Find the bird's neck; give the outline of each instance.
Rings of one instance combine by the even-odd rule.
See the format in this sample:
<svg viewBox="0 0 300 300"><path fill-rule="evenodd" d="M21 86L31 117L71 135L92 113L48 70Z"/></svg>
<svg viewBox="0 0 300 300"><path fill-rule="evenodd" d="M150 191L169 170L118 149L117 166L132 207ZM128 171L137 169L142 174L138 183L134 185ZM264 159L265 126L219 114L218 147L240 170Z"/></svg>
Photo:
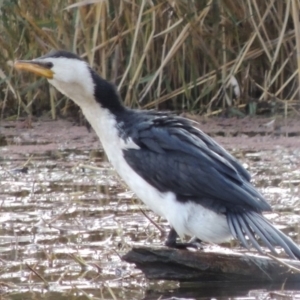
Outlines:
<svg viewBox="0 0 300 300"><path fill-rule="evenodd" d="M90 69L90 71L86 76L81 79L81 84L77 84L72 82L66 82L53 79L48 80L50 84L51 84L62 93L71 99L85 111L88 107L93 107L96 103L102 107L103 109L107 110L114 115L122 114L126 109L122 103L119 96L118 92L113 84L100 77L94 70Z"/></svg>
<svg viewBox="0 0 300 300"><path fill-rule="evenodd" d="M118 93L113 84L101 78L97 73L90 69L91 76L82 79L83 81L81 85L67 84L55 80L49 81L59 90L79 105L82 110L84 115L99 137L104 148L107 153L114 153L113 149L118 147L119 138L118 124L128 110L123 106Z"/></svg>
<svg viewBox="0 0 300 300"><path fill-rule="evenodd" d="M122 166L119 165L119 159L121 155L121 150L120 127L123 117L123 112L113 113L111 109L105 108L100 104L94 101L88 104L81 107L84 115L96 133L100 140L102 146L109 160L118 172ZM127 110L124 108L124 112Z"/></svg>
<svg viewBox="0 0 300 300"><path fill-rule="evenodd" d="M94 83L94 96L97 102L105 109L116 115L123 113L126 109L121 101L119 94L114 85L107 81L101 78L97 73L92 70L91 69L91 73L92 79Z"/></svg>
<svg viewBox="0 0 300 300"><path fill-rule="evenodd" d="M114 162L115 149L119 149L119 124L129 110L122 103L118 93L113 84L110 83L102 78L91 69L91 74L93 85L93 94L89 93L85 95L85 99L82 99L83 95L77 94L78 101L74 100L81 108L86 118L98 136L110 161Z"/></svg>

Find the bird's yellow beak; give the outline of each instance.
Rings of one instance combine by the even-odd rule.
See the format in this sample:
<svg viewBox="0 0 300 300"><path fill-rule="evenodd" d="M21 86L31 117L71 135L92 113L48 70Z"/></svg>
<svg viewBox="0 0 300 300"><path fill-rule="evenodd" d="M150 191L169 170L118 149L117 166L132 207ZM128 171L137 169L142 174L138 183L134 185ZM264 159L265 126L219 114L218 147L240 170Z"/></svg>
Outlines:
<svg viewBox="0 0 300 300"><path fill-rule="evenodd" d="M44 77L48 79L52 79L54 74L54 72L41 62L37 62L30 60L19 60L14 63L14 67L19 70L23 70L31 72L40 76Z"/></svg>

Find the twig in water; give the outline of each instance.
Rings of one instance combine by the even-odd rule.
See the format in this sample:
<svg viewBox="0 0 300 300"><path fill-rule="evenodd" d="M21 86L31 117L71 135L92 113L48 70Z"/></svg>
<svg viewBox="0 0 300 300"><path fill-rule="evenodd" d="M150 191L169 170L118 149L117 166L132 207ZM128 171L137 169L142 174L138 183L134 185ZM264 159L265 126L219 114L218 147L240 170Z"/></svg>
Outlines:
<svg viewBox="0 0 300 300"><path fill-rule="evenodd" d="M142 208L139 208L143 215L161 232L161 234L165 234L165 230L154 221L148 216Z"/></svg>

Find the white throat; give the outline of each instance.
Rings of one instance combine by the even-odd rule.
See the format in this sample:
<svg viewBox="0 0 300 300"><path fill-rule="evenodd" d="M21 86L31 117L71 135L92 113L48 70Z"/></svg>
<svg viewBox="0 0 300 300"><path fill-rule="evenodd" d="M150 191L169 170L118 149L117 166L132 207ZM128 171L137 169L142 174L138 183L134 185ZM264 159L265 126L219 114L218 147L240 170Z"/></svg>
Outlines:
<svg viewBox="0 0 300 300"><path fill-rule="evenodd" d="M122 147L123 149L123 140L119 138L118 126L117 121L115 117L108 109L104 108L98 103L93 98L86 101L82 104L80 106L86 118L87 119L99 138L101 143L108 158L111 163L118 173L120 173L120 168L122 168L120 161L121 156L123 159Z"/></svg>

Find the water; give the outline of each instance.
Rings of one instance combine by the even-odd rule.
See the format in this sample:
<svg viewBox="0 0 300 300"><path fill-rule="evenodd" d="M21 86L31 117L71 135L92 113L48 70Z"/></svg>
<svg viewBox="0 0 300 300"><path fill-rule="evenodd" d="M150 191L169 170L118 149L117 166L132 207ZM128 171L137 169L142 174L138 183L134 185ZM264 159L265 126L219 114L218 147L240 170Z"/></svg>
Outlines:
<svg viewBox="0 0 300 300"><path fill-rule="evenodd" d="M166 222L147 210L121 182L104 158L104 153L96 146L91 149L81 143L77 148L73 145L55 146L49 149L39 148L53 142L46 139L28 139L24 142L15 142L13 135L8 138L1 138L0 157L0 225L0 274L1 296L5 295L11 299L30 299L34 298L55 299L169 299L174 296L180 299L195 299L241 297L248 299L280 297L280 293L271 294L267 289L280 290L281 286L262 286L257 292L256 287L208 284L186 285L179 286L177 282L150 282L135 268L119 259L133 246L144 245L161 245L166 237L141 213L140 207L165 230L169 229ZM280 229L300 243L299 188L300 179L299 162L300 151L274 147L273 151L234 150L234 154L244 162L254 176L254 182L264 193L277 212L268 215L269 219L274 220ZM300 298L300 292L285 293L285 297ZM25 148L31 145L36 148Z"/></svg>

